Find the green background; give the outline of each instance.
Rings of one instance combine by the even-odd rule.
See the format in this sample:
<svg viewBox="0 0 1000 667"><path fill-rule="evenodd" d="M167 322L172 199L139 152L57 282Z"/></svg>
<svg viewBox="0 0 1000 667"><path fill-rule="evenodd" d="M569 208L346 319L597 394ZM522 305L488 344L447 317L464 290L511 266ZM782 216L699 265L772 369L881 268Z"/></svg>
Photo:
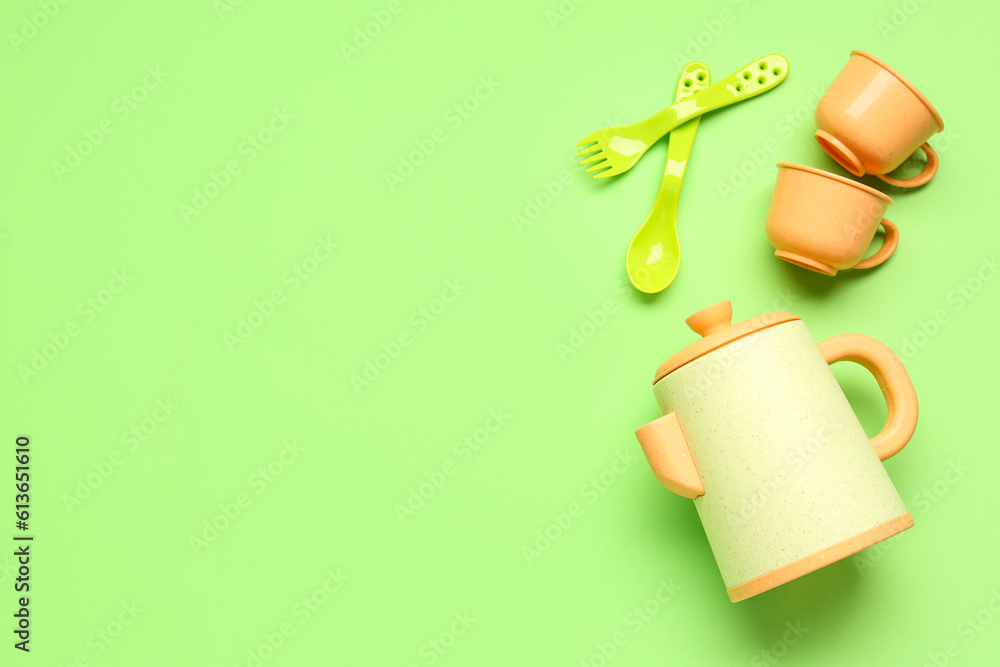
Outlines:
<svg viewBox="0 0 1000 667"><path fill-rule="evenodd" d="M637 2L401 3L203 2L158 5L15 0L0 9L3 131L0 232L3 440L32 439L32 654L20 654L7 627L1 664L87 665L452 665L991 664L1000 649L1000 576L997 572L996 332L1000 289L993 260L1000 244L990 189L998 92L987 76L996 56L997 9L988 3L921 3ZM902 356L921 399L920 425L907 449L885 464L917 524L898 538L741 604L730 603L693 506L658 486L642 458L632 430L659 415L649 385L657 364L696 338L682 323L687 314L732 298L737 321L776 309L801 315L817 339L852 331L882 339ZM842 172L813 140L812 108L855 47L871 51L900 70L935 103L947 126L934 140L943 166L930 186L894 195L889 214L902 231L899 251L880 269L826 278L775 260L762 227L779 159ZM717 79L772 51L788 57L791 76L773 92L702 119L684 187L679 224L683 258L676 282L654 298L632 291L623 269L626 246L651 206L667 148L662 141L625 177L594 182L576 163L574 143L607 124L640 120L670 103L682 63L702 59ZM874 380L861 368L839 363L835 372L869 434L879 431L886 411ZM9 622L15 606L13 556L0 556L0 606ZM426 497L411 515L398 510L422 491ZM13 488L3 500L13 535Z"/></svg>

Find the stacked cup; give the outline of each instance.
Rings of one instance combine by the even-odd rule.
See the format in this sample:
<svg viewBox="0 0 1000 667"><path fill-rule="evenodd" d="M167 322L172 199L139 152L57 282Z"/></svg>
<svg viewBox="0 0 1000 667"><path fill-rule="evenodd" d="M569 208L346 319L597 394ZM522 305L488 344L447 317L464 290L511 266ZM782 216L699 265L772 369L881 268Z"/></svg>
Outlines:
<svg viewBox="0 0 1000 667"><path fill-rule="evenodd" d="M814 137L832 158L855 177L871 174L895 187L908 188L926 184L938 170L938 156L926 141L944 128L943 120L925 96L890 66L865 51L853 50L849 60L820 101L815 112L817 130ZM866 269L883 263L898 245L898 228L883 216L893 199L877 190L844 177L806 166L781 161L765 228L778 258L830 276L846 268ZM921 174L908 179L897 179L888 175L921 148L928 158ZM864 257L880 225L886 234L882 247L869 258Z"/></svg>

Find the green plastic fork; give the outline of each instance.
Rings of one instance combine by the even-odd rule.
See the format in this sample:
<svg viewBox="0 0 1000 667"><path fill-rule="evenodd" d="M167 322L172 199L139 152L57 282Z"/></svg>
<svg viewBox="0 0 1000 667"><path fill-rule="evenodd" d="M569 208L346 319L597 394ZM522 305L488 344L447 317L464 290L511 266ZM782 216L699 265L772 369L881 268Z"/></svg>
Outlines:
<svg viewBox="0 0 1000 667"><path fill-rule="evenodd" d="M660 292L672 282L677 273L680 260L680 250L677 233L677 214L679 197L686 167L701 117L692 120L671 131L668 141L667 159L662 180L651 210L643 224L632 239L627 252L626 267L630 281L640 291L651 294ZM690 62L683 70L679 79L674 102L682 101L709 87L711 74L707 66L700 62Z"/></svg>
<svg viewBox="0 0 1000 667"><path fill-rule="evenodd" d="M655 141L684 123L703 114L764 93L784 81L788 74L788 62L782 55L772 54L756 60L702 91L663 110L646 120L628 125L608 127L592 134L576 144L583 147L576 155L587 156L580 164L591 165L586 171L596 178L605 178L629 171Z"/></svg>

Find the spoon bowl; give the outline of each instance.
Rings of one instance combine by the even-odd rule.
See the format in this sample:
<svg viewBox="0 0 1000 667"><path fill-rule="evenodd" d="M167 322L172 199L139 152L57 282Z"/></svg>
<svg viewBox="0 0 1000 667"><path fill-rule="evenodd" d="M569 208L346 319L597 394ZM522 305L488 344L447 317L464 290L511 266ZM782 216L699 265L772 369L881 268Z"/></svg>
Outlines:
<svg viewBox="0 0 1000 667"><path fill-rule="evenodd" d="M680 259L680 248L676 228L676 206L673 210L673 214L668 214L666 209L654 207L649 216L632 239L627 252L626 267L629 278L634 287L642 292L652 294L660 292L673 281L678 271Z"/></svg>

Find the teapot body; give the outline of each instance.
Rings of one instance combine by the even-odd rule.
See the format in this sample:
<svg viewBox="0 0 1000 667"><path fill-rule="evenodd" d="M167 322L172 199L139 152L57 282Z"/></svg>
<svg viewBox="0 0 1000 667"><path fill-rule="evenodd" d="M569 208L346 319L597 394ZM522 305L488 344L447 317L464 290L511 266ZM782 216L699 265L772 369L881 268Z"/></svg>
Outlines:
<svg viewBox="0 0 1000 667"><path fill-rule="evenodd" d="M656 381L653 392L664 417L636 432L659 478L673 476L670 459L657 460L656 422L672 419L679 435L662 437L684 440L678 465L690 465L696 478L682 494L693 499L731 599L737 602L847 556L912 526L913 521L829 366L833 360L816 344L804 322L796 318L751 332L681 366ZM843 337L863 339L881 347L875 340L853 335Z"/></svg>

